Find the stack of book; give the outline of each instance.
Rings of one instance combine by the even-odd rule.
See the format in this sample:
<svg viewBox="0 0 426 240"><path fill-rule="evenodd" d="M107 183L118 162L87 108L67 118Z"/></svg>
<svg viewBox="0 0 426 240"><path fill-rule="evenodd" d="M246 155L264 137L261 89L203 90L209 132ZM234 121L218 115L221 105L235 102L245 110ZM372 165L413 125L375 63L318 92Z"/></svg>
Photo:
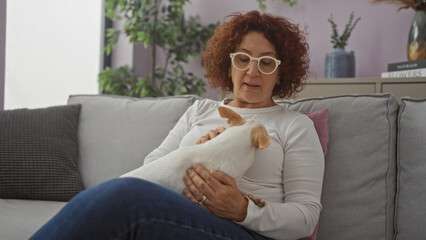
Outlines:
<svg viewBox="0 0 426 240"><path fill-rule="evenodd" d="M401 78L422 77L426 77L426 59L422 59L420 60L412 61L408 61L388 64L388 71L386 72L381 73L381 77L384 78Z"/></svg>

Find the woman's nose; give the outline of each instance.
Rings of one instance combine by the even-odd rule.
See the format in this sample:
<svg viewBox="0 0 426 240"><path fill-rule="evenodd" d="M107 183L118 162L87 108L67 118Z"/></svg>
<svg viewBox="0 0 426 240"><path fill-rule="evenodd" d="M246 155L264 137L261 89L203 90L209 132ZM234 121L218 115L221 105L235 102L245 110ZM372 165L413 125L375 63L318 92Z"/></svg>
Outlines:
<svg viewBox="0 0 426 240"><path fill-rule="evenodd" d="M258 62L253 60L250 64L249 68L247 72L249 76L259 76L260 74L258 67Z"/></svg>

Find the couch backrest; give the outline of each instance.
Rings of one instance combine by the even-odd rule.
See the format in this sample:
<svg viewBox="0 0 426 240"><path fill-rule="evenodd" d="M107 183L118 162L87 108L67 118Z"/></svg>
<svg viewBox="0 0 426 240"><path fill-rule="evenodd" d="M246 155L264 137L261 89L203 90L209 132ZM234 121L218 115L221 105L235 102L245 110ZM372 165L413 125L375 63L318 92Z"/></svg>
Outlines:
<svg viewBox="0 0 426 240"><path fill-rule="evenodd" d="M398 119L398 140L397 144L398 148L397 160L398 172L397 181L396 220L395 226L396 230L396 240L417 240L426 239L426 99L418 99L402 98Z"/></svg>
<svg viewBox="0 0 426 240"><path fill-rule="evenodd" d="M426 100L402 99L400 109L395 98L388 94L373 94L371 95L348 95L278 102L290 109L303 112L311 112L326 108L329 108L329 142L326 163L322 198L323 210L320 217L318 240L354 239L392 239L396 233L396 240L415 239L423 239L426 234L426 186L424 182L426 171ZM142 165L144 157L161 143L184 112L199 97L193 96L179 96L153 99L147 98L141 99L104 95L77 95L69 97L69 104L82 104L79 128L79 165L85 187L89 188L102 182L119 176Z"/></svg>
<svg viewBox="0 0 426 240"><path fill-rule="evenodd" d="M325 161L325 172L322 198L323 210L320 215L318 240L343 239L361 239L388 240L393 238L393 220L395 203L394 198L396 186L396 140L398 104L394 97L388 94L379 95L350 95L320 98L314 98L295 101L285 101L280 103L293 110L305 112L311 112L325 108L329 108L329 140L328 151Z"/></svg>
<svg viewBox="0 0 426 240"><path fill-rule="evenodd" d="M105 95L74 95L69 98L68 104L82 104L78 133L79 149L79 166L85 188L89 188L107 180L117 177L142 165L145 156L154 149L160 145L163 140L189 106L198 98L194 96L184 96L157 98L134 98Z"/></svg>

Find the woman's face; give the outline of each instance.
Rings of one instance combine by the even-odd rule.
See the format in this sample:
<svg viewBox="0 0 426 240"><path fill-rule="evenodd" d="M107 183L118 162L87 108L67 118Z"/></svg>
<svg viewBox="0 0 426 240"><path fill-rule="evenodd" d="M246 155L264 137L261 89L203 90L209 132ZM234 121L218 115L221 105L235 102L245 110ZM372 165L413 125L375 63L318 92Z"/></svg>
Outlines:
<svg viewBox="0 0 426 240"><path fill-rule="evenodd" d="M259 71L257 61L253 60L247 70L241 71L237 69L231 64L231 75L233 87L234 100L228 104L232 106L244 108L254 108L267 107L275 105L272 99L272 92L274 87L279 81L279 71L278 69L271 74L265 74ZM235 51L236 52L241 52L246 53L252 57L272 56L276 59L278 59L275 46L265 38L264 33L253 31L247 33L242 39L242 41Z"/></svg>

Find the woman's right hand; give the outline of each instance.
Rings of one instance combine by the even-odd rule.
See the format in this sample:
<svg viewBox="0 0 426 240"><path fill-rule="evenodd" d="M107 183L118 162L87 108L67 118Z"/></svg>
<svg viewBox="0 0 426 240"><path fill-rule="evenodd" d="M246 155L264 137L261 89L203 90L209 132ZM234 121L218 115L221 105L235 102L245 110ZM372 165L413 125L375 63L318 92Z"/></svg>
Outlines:
<svg viewBox="0 0 426 240"><path fill-rule="evenodd" d="M248 199L243 196L238 188L235 180L231 177L222 172L218 171L208 170L199 164L195 164L190 168L188 169L186 174L183 179L186 186L183 192L184 195L192 201L202 206L216 216L232 220L232 221L243 222L247 215Z"/></svg>
<svg viewBox="0 0 426 240"><path fill-rule="evenodd" d="M226 128L222 126L220 126L216 128L216 129L208 131L205 135L201 136L195 143L196 145L204 143L216 137L226 130Z"/></svg>

